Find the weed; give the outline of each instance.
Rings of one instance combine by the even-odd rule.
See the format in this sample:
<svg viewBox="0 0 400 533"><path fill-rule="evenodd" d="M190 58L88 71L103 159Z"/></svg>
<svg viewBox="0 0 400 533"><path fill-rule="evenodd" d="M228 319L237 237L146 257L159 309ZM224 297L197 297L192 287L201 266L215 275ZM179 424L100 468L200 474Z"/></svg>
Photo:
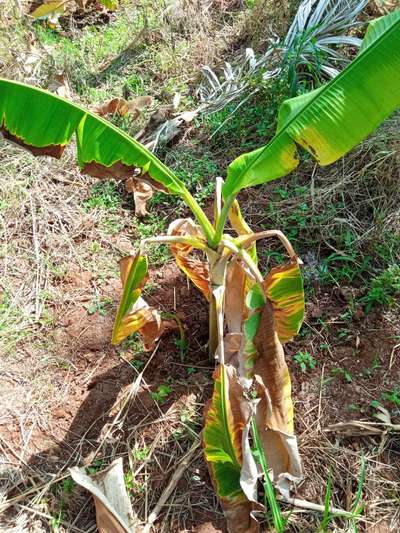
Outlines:
<svg viewBox="0 0 400 533"><path fill-rule="evenodd" d="M54 533L58 533L62 524L63 518L63 513L61 509L56 517L52 517L49 521L49 525Z"/></svg>
<svg viewBox="0 0 400 533"><path fill-rule="evenodd" d="M125 351L131 351L135 353L136 354L144 351L143 342L139 334L136 333L127 338L120 344L120 348Z"/></svg>
<svg viewBox="0 0 400 533"><path fill-rule="evenodd" d="M120 233L124 226L124 224L123 219L119 216L110 214L105 217L101 220L101 224L105 231L107 233L111 235L116 235Z"/></svg>
<svg viewBox="0 0 400 533"><path fill-rule="evenodd" d="M353 413L355 412L359 412L360 410L360 406L356 404L352 403L351 403L347 405L347 409L348 411Z"/></svg>
<svg viewBox="0 0 400 533"><path fill-rule="evenodd" d="M189 346L188 340L186 338L178 337L174 336L173 339L174 345L178 348L181 361L184 361L186 356L188 352Z"/></svg>
<svg viewBox="0 0 400 533"><path fill-rule="evenodd" d="M372 279L369 290L365 296L359 302L365 304L365 312L369 313L374 306L379 305L386 307L392 307L395 303L395 297L400 295L400 265L392 265Z"/></svg>
<svg viewBox="0 0 400 533"><path fill-rule="evenodd" d="M2 346L4 353L8 353L21 339L26 338L29 334L29 329L23 326L28 320L29 318L24 311L17 306L12 299L11 294L7 289L0 293L0 339L2 342Z"/></svg>
<svg viewBox="0 0 400 533"><path fill-rule="evenodd" d="M91 195L84 203L86 210L97 209L102 209L111 211L115 211L121 207L122 197L117 184L112 181L102 181L93 185L91 189Z"/></svg>
<svg viewBox="0 0 400 533"><path fill-rule="evenodd" d="M87 467L86 468L86 472L88 475L92 475L97 473L100 469L101 470L104 465L102 459L97 459L94 463Z"/></svg>
<svg viewBox="0 0 400 533"><path fill-rule="evenodd" d="M285 529L286 524L281 513L280 507L275 494L275 490L271 480L267 461L261 442L255 421L252 418L251 424L254 440L254 447L252 453L257 463L261 466L264 477L263 486L264 484L264 504L266 509L270 511L274 528L277 533L282 533Z"/></svg>
<svg viewBox="0 0 400 533"><path fill-rule="evenodd" d="M106 316L108 309L114 301L110 298L106 297L107 298L97 299L93 300L90 304L86 304L85 307L89 315L93 315L97 312L102 316Z"/></svg>
<svg viewBox="0 0 400 533"><path fill-rule="evenodd" d="M129 361L130 366L131 366L135 369L139 371L143 368L145 364L142 360L138 359L134 359L134 360Z"/></svg>
<svg viewBox="0 0 400 533"><path fill-rule="evenodd" d="M144 485L138 482L134 479L132 471L128 471L124 476L125 485L128 492L131 492L136 494L139 495L143 493L145 488Z"/></svg>
<svg viewBox="0 0 400 533"><path fill-rule="evenodd" d="M352 526L354 533L357 533L358 531L355 518L361 515L364 511L365 505L361 503L362 494L363 488L365 482L366 468L366 463L364 454L362 454L360 461L360 473L358 481L357 489L353 504L352 503L351 511L355 517L349 522Z"/></svg>
<svg viewBox="0 0 400 533"><path fill-rule="evenodd" d="M241 107L239 112L234 112L238 103L229 104L222 110L207 116L204 120L204 126L210 137L210 144L216 151L224 151L227 158L235 157L239 151L250 150L272 137L276 127L277 110L280 104L288 95L288 88L285 80L279 79L264 81L261 77L253 80L253 84L263 88L255 95L250 98Z"/></svg>
<svg viewBox="0 0 400 533"><path fill-rule="evenodd" d="M75 483L71 477L67 477L69 478L64 479L62 483L62 486L63 490L66 494L70 494L72 491L75 485Z"/></svg>
<svg viewBox="0 0 400 533"><path fill-rule="evenodd" d="M162 217L154 213L150 213L144 221L134 218L134 223L137 229L138 236L142 240L153 236L156 234L161 234L165 231L166 227L166 216ZM158 248L162 248L162 246L158 246Z"/></svg>
<svg viewBox="0 0 400 533"><path fill-rule="evenodd" d="M102 251L102 247L100 243L96 241L94 241L90 243L90 250L92 254L96 254Z"/></svg>
<svg viewBox="0 0 400 533"><path fill-rule="evenodd" d="M132 449L132 456L135 461L142 461L146 460L149 456L150 452L150 448L146 446L142 447L144 448L136 448Z"/></svg>
<svg viewBox="0 0 400 533"><path fill-rule="evenodd" d="M186 370L186 371L189 376L195 373L196 373L196 369L193 367L188 367Z"/></svg>
<svg viewBox="0 0 400 533"><path fill-rule="evenodd" d="M331 376L334 377L342 377L346 383L351 383L352 381L352 377L350 372L346 369L341 367L338 367L331 370ZM332 378L327 378L328 382Z"/></svg>
<svg viewBox="0 0 400 533"><path fill-rule="evenodd" d="M170 386L162 384L163 385L158 386L158 388L156 392L149 393L154 401L161 405L165 403L168 399L168 397L172 391L172 389Z"/></svg>
<svg viewBox="0 0 400 533"><path fill-rule="evenodd" d="M327 533L329 524L331 520L331 513L330 509L332 493L332 472L330 471L329 473L326 490L324 504L324 512L320 527L320 531Z"/></svg>
<svg viewBox="0 0 400 533"><path fill-rule="evenodd" d="M204 150L204 147L194 145L189 148L178 147L174 150L169 151L166 155L166 161L185 184L200 204L204 205L207 200L212 196L214 189L214 177L221 171L215 162L215 158L213 154ZM172 196L167 199L171 203L175 204L179 201ZM158 202L159 198L155 196L154 202Z"/></svg>
<svg viewBox="0 0 400 533"><path fill-rule="evenodd" d="M178 441L184 438L191 440L197 437L199 430L199 421L194 418L195 414L187 409L183 409L180 415L180 420L181 426L176 429L173 433L173 438Z"/></svg>
<svg viewBox="0 0 400 533"><path fill-rule="evenodd" d="M393 389L382 394L382 398L387 401L390 402L396 406L396 407L400 407L400 389L396 387Z"/></svg>
<svg viewBox="0 0 400 533"><path fill-rule="evenodd" d="M310 371L314 369L316 365L316 361L312 355L308 352L299 351L294 357L294 360L301 370L304 373L310 370Z"/></svg>
<svg viewBox="0 0 400 533"><path fill-rule="evenodd" d="M374 356L371 367L362 369L361 373L360 374L361 376L367 379L372 377L375 371L381 368L381 362L378 356Z"/></svg>

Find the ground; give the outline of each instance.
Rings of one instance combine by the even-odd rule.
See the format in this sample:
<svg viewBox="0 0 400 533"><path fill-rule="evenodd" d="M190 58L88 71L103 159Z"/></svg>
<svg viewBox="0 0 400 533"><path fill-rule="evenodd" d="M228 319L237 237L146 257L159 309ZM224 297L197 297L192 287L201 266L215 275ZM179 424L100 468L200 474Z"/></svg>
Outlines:
<svg viewBox="0 0 400 533"><path fill-rule="evenodd" d="M69 146L61 161L35 157L1 140L0 209L1 224L0 333L1 344L0 471L0 530L10 532L95 531L95 516L91 497L70 479L68 468L80 464L93 474L119 456L124 458L125 482L136 513L145 522L184 455L200 437L204 407L211 395L214 364L207 352L207 302L179 272L165 246L150 248L151 275L144 294L149 303L183 323L184 335L174 328L166 332L153 351L146 352L138 335L113 348L109 342L121 288L117 263L141 238L165 231L172 219L190 214L180 202L158 192L151 201L147 218L136 219L131 195L120 184L83 176L76 168L74 145ZM306 318L299 336L284 347L292 378L296 428L305 475L296 496L323 505L330 476L334 507L351 510L360 486L364 508L358 530L373 533L399 530L400 448L398 433L387 431L375 436L341 433L333 424L358 420L374 421L381 405L398 425L400 414L400 335L399 296L400 223L398 182L400 165L399 116L390 117L376 133L336 164L322 169L306 157L299 170L277 182L243 192L238 199L252 229L282 228L303 260L306 296ZM7 44L1 64L3 75L49 87L56 72L68 81L69 97L92 108L113 96L151 94L156 105L169 106L176 90L182 93L182 107L193 105L200 64L216 66L249 44L260 51L268 36L260 14L272 21L282 36L296 3L284 2L278 11L272 2L235 2L187 3L182 13L165 12L150 2L125 1L115 13L96 11L60 20L61 26L52 31L43 23L31 23L14 4L4 4L2 42ZM286 88L277 85L252 99L210 140L210 136L227 116L226 110L198 120L159 154L188 183L199 202L209 210L214 180L237 154L260 145L273 132L275 111ZM224 521L199 447L153 526L156 532L224 531ZM319 530L322 513L283 507L290 531L311 532ZM278 245L258 249L263 270L283 259ZM119 117L112 118L129 133L137 133L149 117L147 111L135 122ZM352 521L332 517L328 531L355 531ZM141 385L133 394L132 383Z"/></svg>

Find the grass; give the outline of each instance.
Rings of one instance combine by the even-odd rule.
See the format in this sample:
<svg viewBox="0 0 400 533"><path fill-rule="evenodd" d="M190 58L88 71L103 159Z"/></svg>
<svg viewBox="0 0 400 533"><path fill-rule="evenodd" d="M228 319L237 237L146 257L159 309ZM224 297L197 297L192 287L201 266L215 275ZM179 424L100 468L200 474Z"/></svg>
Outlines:
<svg viewBox="0 0 400 533"><path fill-rule="evenodd" d="M120 189L116 183L112 181L106 181L104 182L98 182L93 185L90 192L90 196L83 204L87 211L94 209L102 209L112 211L118 211L121 207L122 201L122 197Z"/></svg>
<svg viewBox="0 0 400 533"><path fill-rule="evenodd" d="M377 305L380 305L387 308L393 307L396 303L396 297L400 296L400 265L391 265L371 279L369 288L367 294L359 300L364 304L366 313L370 312L373 307Z"/></svg>

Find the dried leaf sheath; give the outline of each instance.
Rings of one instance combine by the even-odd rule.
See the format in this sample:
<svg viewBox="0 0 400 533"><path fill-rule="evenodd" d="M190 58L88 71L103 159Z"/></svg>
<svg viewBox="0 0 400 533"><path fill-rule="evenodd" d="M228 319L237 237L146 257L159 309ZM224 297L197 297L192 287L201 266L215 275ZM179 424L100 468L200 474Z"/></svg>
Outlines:
<svg viewBox="0 0 400 533"><path fill-rule="evenodd" d="M285 360L282 346L279 340L275 325L273 305L267 301L262 312L260 326L255 341L257 356L254 366L254 372L257 385L257 396L260 400L257 406L255 419L259 435L268 464L272 470L274 482L285 495L289 496L289 479L301 477L301 466L296 439L293 434L293 405L291 397L291 385L289 373Z"/></svg>

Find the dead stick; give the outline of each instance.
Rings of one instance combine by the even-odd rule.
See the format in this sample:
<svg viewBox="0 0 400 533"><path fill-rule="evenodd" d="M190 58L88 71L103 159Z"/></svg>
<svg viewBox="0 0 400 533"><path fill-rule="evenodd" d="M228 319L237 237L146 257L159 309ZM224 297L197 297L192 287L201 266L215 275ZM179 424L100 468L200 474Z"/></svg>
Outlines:
<svg viewBox="0 0 400 533"><path fill-rule="evenodd" d="M281 501L285 503L290 504L302 509L321 512L325 512L325 506L304 500L296 498L286 498L280 495L276 495L277 500ZM329 508L330 512L337 515L344 516L351 518L356 518L354 514L350 512L330 506ZM361 517L357 516L357 519L362 519Z"/></svg>
<svg viewBox="0 0 400 533"><path fill-rule="evenodd" d="M167 486L164 490L159 500L153 510L150 514L148 518L147 523L143 530L143 533L149 533L153 524L157 518L162 508L175 488L178 482L184 473L188 466L192 460L194 455L200 444L199 439L193 443L191 448L187 454L183 458L180 463L178 467L173 474Z"/></svg>

